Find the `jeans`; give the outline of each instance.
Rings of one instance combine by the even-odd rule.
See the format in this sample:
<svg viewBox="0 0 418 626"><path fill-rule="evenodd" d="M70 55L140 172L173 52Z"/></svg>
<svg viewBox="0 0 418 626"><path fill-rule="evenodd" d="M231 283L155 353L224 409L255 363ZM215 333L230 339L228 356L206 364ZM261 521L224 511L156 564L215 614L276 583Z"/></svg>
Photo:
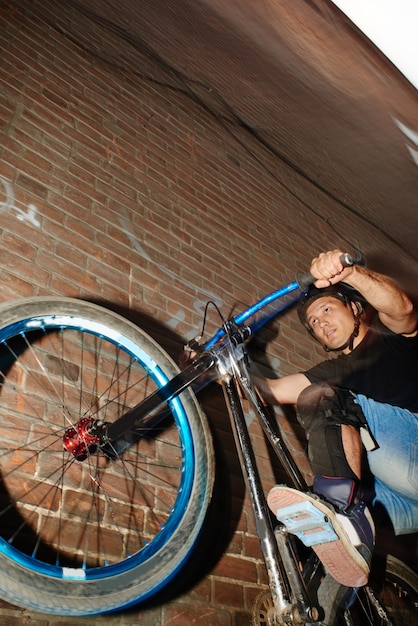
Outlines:
<svg viewBox="0 0 418 626"><path fill-rule="evenodd" d="M379 446L376 450L368 451L367 456L370 469L375 478L374 483L374 490L375 494L373 504L382 504L389 516L396 534L412 533L418 531L418 414L386 404L379 403L357 393L355 397L365 416L370 430Z"/></svg>

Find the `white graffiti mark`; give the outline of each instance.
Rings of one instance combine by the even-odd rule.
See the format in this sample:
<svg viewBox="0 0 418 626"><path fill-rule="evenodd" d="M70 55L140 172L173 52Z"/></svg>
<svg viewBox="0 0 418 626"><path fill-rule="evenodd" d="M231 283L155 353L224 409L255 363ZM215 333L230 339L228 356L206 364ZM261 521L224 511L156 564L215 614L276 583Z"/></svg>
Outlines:
<svg viewBox="0 0 418 626"><path fill-rule="evenodd" d="M193 304L194 308L199 314L203 316L204 310L208 300L212 301L219 307L223 307L223 300L213 293L207 290L201 289L197 289L195 285L187 281L182 280L179 276L167 268L161 265L158 265L159 269L174 280L180 281L184 286L193 291L199 291L204 298L194 300ZM127 218L119 216L119 220L126 234L130 240L132 245L139 253L145 259L150 262L155 263L151 257L138 241L134 234L132 232L132 227ZM185 317L185 311L179 310L175 318L171 318L167 325L174 330Z"/></svg>
<svg viewBox="0 0 418 626"><path fill-rule="evenodd" d="M39 228L40 228L41 224L36 215L38 210L36 206L30 203L27 208L27 212L22 210L17 207L13 207L17 213L17 218L21 221L26 221Z"/></svg>
<svg viewBox="0 0 418 626"><path fill-rule="evenodd" d="M418 166L418 135L418 131L413 130L395 118L394 117L394 122L406 137L410 143L408 143L405 144L415 164ZM417 146L416 148L410 145L411 143Z"/></svg>
<svg viewBox="0 0 418 626"><path fill-rule="evenodd" d="M0 201L0 214L14 210L17 214L17 219L30 223L34 226L40 228L41 224L37 216L38 208L33 204L29 204L25 211L15 205L15 197L13 188L10 182L0 175L0 182L4 189L5 201Z"/></svg>
<svg viewBox="0 0 418 626"><path fill-rule="evenodd" d="M170 319L166 324L167 326L173 330L175 330L180 322L185 320L185 311L180 309L176 312L176 316Z"/></svg>
<svg viewBox="0 0 418 626"><path fill-rule="evenodd" d="M413 160L418 167L418 150L409 146L407 146L408 149Z"/></svg>

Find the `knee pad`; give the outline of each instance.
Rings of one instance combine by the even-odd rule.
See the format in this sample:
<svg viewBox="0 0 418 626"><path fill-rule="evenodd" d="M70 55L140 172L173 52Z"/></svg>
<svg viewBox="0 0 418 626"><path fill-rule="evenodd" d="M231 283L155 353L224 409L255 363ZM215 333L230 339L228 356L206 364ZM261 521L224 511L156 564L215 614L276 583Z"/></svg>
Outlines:
<svg viewBox="0 0 418 626"><path fill-rule="evenodd" d="M302 391L298 399L297 406L297 416L300 423L307 432L314 430L322 425L337 424L344 424L353 426L358 429L367 423L361 408L356 402L353 394L348 390L335 387L327 383L321 384L312 384Z"/></svg>
<svg viewBox="0 0 418 626"><path fill-rule="evenodd" d="M354 396L347 390L336 388L326 383L319 385L312 385L306 388L300 395L297 406L297 415L300 423L305 430L308 442L308 453L314 474L352 478L357 478L348 464L343 446L341 431L341 425L349 425L355 427L358 431L365 422L365 418L360 406L356 404Z"/></svg>

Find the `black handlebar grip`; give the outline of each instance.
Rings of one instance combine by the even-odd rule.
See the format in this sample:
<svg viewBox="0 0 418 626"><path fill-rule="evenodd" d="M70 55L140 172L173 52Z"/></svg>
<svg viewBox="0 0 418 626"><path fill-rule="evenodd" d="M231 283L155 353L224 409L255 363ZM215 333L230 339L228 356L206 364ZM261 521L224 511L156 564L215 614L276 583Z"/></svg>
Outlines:
<svg viewBox="0 0 418 626"><path fill-rule="evenodd" d="M297 280L299 286L302 290L306 291L310 285L314 283L317 279L309 273L300 276ZM340 256L340 260L344 268L345 267L349 267L357 264L361 264L361 257L354 259L349 253L344 253Z"/></svg>
<svg viewBox="0 0 418 626"><path fill-rule="evenodd" d="M356 261L351 255L347 253L343 253L340 257L341 264L345 267L349 267L357 263L358 265L359 261L359 260Z"/></svg>

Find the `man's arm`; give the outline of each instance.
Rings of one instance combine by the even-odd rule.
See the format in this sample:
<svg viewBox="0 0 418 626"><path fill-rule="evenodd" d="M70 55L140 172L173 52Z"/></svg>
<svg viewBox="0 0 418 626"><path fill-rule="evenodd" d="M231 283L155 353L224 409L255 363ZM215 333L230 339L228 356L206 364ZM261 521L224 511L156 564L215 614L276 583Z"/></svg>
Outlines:
<svg viewBox="0 0 418 626"><path fill-rule="evenodd" d="M269 404L296 404L300 393L311 384L307 377L302 373L296 373L277 379L268 379L262 378L256 375L251 375L251 380L262 398ZM179 365L182 370L188 366L197 353L187 350L183 350L179 357Z"/></svg>
<svg viewBox="0 0 418 626"><path fill-rule="evenodd" d="M276 379L264 379L252 377L252 379L261 396L270 404L296 404L300 393L311 384L308 378L302 373L295 373Z"/></svg>
<svg viewBox="0 0 418 626"><path fill-rule="evenodd" d="M392 279L369 269L358 265L347 267L343 266L340 259L342 252L337 249L326 253L322 253L312 261L310 272L317 280L314 285L320 288L343 281L358 290L378 313L380 319L384 325L397 334L414 335L417 331L418 316L411 301L408 297Z"/></svg>

